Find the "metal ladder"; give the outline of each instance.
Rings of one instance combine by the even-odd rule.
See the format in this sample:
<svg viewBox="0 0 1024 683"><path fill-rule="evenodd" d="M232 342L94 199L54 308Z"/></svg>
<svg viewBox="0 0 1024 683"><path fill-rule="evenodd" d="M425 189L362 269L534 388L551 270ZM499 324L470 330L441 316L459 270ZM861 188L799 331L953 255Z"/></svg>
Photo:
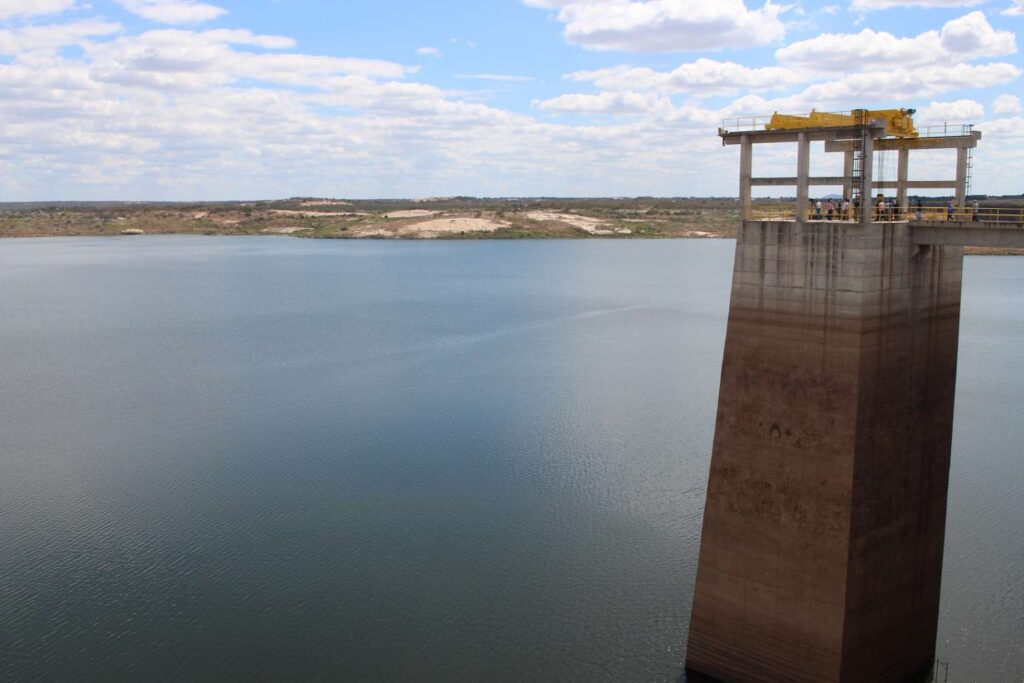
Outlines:
<svg viewBox="0 0 1024 683"><path fill-rule="evenodd" d="M860 146L854 150L851 174L851 205L855 206L859 204L863 209L864 201L862 184L864 165L864 148L868 131L867 127L863 127L861 137Z"/></svg>
<svg viewBox="0 0 1024 683"><path fill-rule="evenodd" d="M968 148L967 151L966 174L965 191L965 199L970 196L971 190L973 171L973 166L974 148Z"/></svg>

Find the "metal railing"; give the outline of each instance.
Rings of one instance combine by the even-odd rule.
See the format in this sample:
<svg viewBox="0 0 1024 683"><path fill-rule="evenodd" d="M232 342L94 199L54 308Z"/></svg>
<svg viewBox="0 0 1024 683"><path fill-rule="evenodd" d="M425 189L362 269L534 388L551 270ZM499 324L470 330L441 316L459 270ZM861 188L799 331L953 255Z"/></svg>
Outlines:
<svg viewBox="0 0 1024 683"><path fill-rule="evenodd" d="M948 221L963 222L979 222L1024 227L1024 207L981 207L976 211L970 206L963 207L935 206L924 206L919 210L911 205L905 212L896 207L872 207L872 222L922 221L943 222ZM830 213L825 206L819 211L815 208L807 208L804 219L810 221L852 222L860 220L860 207L849 206L845 211L841 208L834 208ZM797 212L794 204L779 204L765 205L754 205L751 210L751 220L795 220Z"/></svg>
<svg viewBox="0 0 1024 683"><path fill-rule="evenodd" d="M936 137L959 136L967 136L972 134L974 130L974 124L966 123L942 123L940 124L932 124L920 126L916 126L918 133L918 137Z"/></svg>
<svg viewBox="0 0 1024 683"><path fill-rule="evenodd" d="M738 132L761 131L765 130L772 117L770 116L748 116L732 117L723 119L721 127L724 132Z"/></svg>
<svg viewBox="0 0 1024 683"><path fill-rule="evenodd" d="M751 115L723 118L720 129L726 133L739 132L762 131L766 129L766 125L771 121L772 115ZM945 122L941 123L917 126L918 137L933 137L964 136L972 134L974 130L974 124L964 123ZM850 115L851 111L837 111L835 112L818 112L825 114ZM801 116L809 116L808 113Z"/></svg>

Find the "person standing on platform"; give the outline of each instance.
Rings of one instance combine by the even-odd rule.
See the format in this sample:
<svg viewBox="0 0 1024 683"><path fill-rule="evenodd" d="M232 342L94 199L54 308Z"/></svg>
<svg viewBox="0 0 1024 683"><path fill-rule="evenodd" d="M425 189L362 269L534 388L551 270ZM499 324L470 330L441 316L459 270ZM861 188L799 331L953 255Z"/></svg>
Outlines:
<svg viewBox="0 0 1024 683"><path fill-rule="evenodd" d="M972 204L972 220L976 222L979 220L979 202L975 199Z"/></svg>

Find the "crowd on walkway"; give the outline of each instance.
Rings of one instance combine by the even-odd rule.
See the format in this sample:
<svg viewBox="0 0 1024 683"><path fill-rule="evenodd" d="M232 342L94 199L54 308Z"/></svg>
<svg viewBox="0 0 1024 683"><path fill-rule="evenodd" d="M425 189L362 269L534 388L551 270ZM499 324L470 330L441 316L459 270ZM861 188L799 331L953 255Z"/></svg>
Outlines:
<svg viewBox="0 0 1024 683"><path fill-rule="evenodd" d="M832 198L812 200L809 212L809 218L818 221L859 221L860 211L860 201L856 198L852 200L845 197L841 199ZM905 211L901 209L896 198L891 198L879 195L871 207L873 221L884 222L904 220L925 220L925 206L919 197L911 209L909 205ZM953 199L947 202L945 209L947 220L954 220L957 213ZM979 204L975 199L970 208L970 219L977 222L979 214ZM928 207L933 210L928 214L934 217L934 207Z"/></svg>
<svg viewBox="0 0 1024 683"><path fill-rule="evenodd" d="M855 220L858 213L858 206L859 202L857 200L851 201L845 197L841 200L827 199L823 202L820 198L816 201L812 200L811 212L813 220Z"/></svg>

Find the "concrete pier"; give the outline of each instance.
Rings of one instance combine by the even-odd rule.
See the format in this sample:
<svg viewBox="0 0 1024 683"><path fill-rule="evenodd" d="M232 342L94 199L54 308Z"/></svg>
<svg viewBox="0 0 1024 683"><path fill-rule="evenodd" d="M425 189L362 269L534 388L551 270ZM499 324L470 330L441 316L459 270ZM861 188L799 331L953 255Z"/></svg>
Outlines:
<svg viewBox="0 0 1024 683"><path fill-rule="evenodd" d="M899 681L933 663L938 612L955 385L963 249L959 246L915 244L908 223L744 221L739 232L718 410L686 666L725 681Z"/></svg>

